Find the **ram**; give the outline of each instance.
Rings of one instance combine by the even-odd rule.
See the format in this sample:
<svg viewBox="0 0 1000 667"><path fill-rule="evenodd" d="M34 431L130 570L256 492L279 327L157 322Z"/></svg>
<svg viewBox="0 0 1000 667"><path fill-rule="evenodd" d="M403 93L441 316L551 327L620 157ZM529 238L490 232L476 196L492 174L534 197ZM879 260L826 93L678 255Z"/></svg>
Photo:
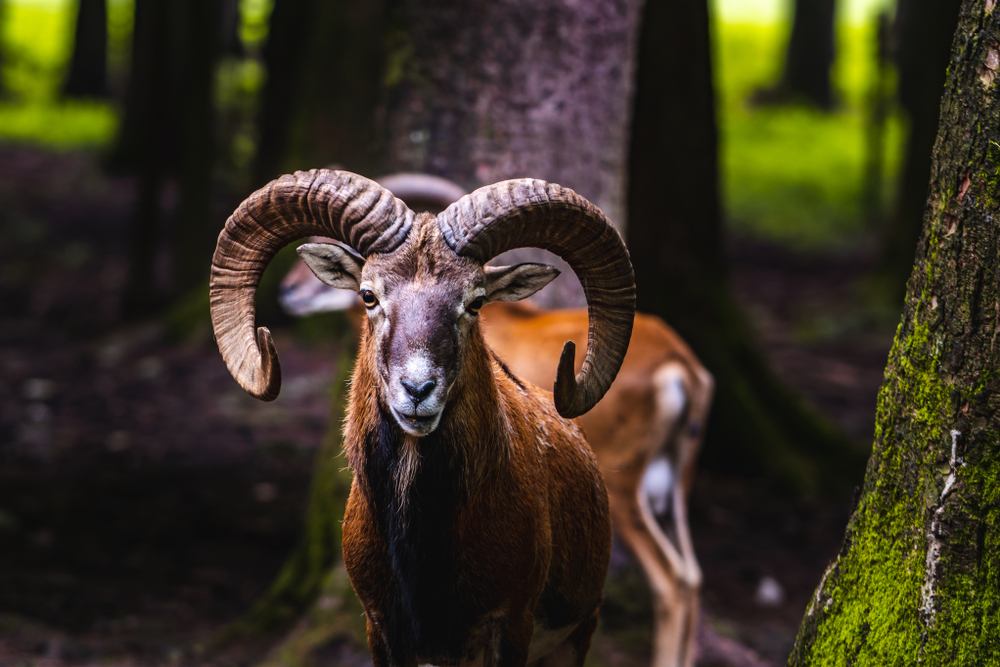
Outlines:
<svg viewBox="0 0 1000 667"><path fill-rule="evenodd" d="M579 419L608 487L613 529L642 566L653 590L655 617L652 667L689 667L694 664L701 573L691 541L686 506L714 387L713 379L682 339L659 318L637 313L628 350L618 376L603 400ZM586 309L541 310L524 301L489 303L481 312L486 342L518 377L541 387L551 379L561 344L568 339L583 343L588 333ZM346 311L358 336L366 318L364 306L356 293L332 288L320 281L302 261L296 263L281 282L281 305L295 316L332 311ZM425 174L393 174L376 180L414 210L437 213L467 193L449 180ZM319 236L313 242L331 242Z"/></svg>
<svg viewBox="0 0 1000 667"><path fill-rule="evenodd" d="M609 557L611 537L607 493L594 457L573 418L590 410L608 390L625 357L634 318L635 285L627 253L618 233L597 208L567 188L531 179L505 181L467 195L437 216L414 213L379 184L347 172L314 170L280 178L250 196L225 223L213 260L210 292L213 326L226 366L244 389L264 401L278 396L281 370L269 331L254 325L254 298L261 273L278 249L304 236L326 235L355 249L363 260L335 245L305 244L298 252L326 284L359 291L367 311L348 401L344 444L354 475L343 527L344 562L365 611L373 660L378 667L435 664L519 665L548 655L563 656L582 666L596 624ZM574 373L575 345L563 346L552 395L516 378L484 342L477 316L485 302L523 300L555 278L557 270L539 263L487 268L485 262L509 249L527 246L549 249L565 259L581 279L590 309L587 350L579 373Z"/></svg>

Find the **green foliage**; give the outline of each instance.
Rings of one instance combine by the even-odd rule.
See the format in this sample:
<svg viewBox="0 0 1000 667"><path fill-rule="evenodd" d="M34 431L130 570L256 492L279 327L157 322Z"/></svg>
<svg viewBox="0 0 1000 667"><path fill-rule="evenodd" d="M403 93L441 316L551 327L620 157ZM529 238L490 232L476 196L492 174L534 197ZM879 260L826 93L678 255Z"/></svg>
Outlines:
<svg viewBox="0 0 1000 667"><path fill-rule="evenodd" d="M779 77L787 28L776 25L751 25L720 22L716 34L716 82L719 99L722 178L727 222L736 233L813 251L832 245L852 246L866 233L863 179L867 156L865 116L868 91L875 73L875 41L872 26L843 25L839 30L838 55L833 78L841 105L833 114L801 107L754 107L747 101L755 89L771 84ZM904 129L897 115L889 118L886 135L886 183L891 183L898 167ZM887 204L892 192L887 190L882 196Z"/></svg>
<svg viewBox="0 0 1000 667"><path fill-rule="evenodd" d="M240 26L240 38L243 43L251 48L258 48L262 46L266 39L268 31L268 23L273 6L273 0L239 0L239 8L242 19Z"/></svg>

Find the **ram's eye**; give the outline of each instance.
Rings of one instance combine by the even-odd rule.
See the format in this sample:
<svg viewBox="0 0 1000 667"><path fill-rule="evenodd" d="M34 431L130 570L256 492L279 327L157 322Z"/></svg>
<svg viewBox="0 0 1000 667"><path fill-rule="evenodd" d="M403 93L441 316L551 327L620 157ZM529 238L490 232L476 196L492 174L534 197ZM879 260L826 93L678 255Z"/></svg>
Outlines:
<svg viewBox="0 0 1000 667"><path fill-rule="evenodd" d="M483 306L485 302L484 297L480 296L473 300L467 307L467 311L472 315L478 315L479 311Z"/></svg>
<svg viewBox="0 0 1000 667"><path fill-rule="evenodd" d="M378 305L378 300L374 294L371 290L366 289L360 291L360 295L366 307L370 309Z"/></svg>

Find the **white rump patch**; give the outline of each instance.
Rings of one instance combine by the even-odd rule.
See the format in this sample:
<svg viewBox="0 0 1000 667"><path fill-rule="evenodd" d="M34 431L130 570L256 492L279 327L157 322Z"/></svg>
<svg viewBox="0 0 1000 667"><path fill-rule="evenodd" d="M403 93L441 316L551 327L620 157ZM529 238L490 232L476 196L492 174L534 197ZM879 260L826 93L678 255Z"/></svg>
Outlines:
<svg viewBox="0 0 1000 667"><path fill-rule="evenodd" d="M671 493L675 478L674 472L670 463L665 456L659 456L650 463L645 472L642 481L642 488L645 493L652 511L656 515L661 516L665 515L669 507Z"/></svg>
<svg viewBox="0 0 1000 667"><path fill-rule="evenodd" d="M681 416L687 405L687 398L684 385L685 372L683 367L676 363L669 363L658 368L653 375L653 382L655 389L657 413L661 422L672 422Z"/></svg>

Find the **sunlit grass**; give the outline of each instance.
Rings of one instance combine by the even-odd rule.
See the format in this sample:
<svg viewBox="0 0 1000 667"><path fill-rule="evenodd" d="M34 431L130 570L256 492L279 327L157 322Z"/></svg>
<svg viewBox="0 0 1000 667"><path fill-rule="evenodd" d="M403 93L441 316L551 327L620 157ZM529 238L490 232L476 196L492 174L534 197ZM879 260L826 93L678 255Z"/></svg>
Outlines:
<svg viewBox="0 0 1000 667"><path fill-rule="evenodd" d="M69 56L72 43L72 22L75 14L67 4L56 6L42 6L12 2L5 2L3 8L2 36L4 45L4 84L9 95L34 102L49 100L55 97Z"/></svg>
<svg viewBox="0 0 1000 667"><path fill-rule="evenodd" d="M869 155L866 143L867 98L875 72L873 27L841 25L838 35L838 56L833 75L840 105L832 114L800 107L754 108L747 101L753 90L773 83L779 76L788 29L775 25L718 23L716 33L716 56L724 201L729 226L735 233L811 250L832 246L850 246L872 231L868 226L869 213L863 206L865 165ZM898 117L889 118L885 144L886 166L883 183L892 186L898 166L902 132ZM880 197L887 203L892 187L884 187Z"/></svg>
<svg viewBox="0 0 1000 667"><path fill-rule="evenodd" d="M26 104L22 103L0 103L0 141L41 144L64 151L68 149L106 146L113 139L117 124L117 116L109 104L89 101L68 101L59 103Z"/></svg>
<svg viewBox="0 0 1000 667"><path fill-rule="evenodd" d="M75 3L65 2L13 2L9 0L4 3L2 20L4 98L0 103L0 141L38 144L61 150L106 146L113 139L117 124L117 115L110 104L100 101L61 100L59 92L71 51ZM118 2L112 9L112 25L117 17Z"/></svg>

